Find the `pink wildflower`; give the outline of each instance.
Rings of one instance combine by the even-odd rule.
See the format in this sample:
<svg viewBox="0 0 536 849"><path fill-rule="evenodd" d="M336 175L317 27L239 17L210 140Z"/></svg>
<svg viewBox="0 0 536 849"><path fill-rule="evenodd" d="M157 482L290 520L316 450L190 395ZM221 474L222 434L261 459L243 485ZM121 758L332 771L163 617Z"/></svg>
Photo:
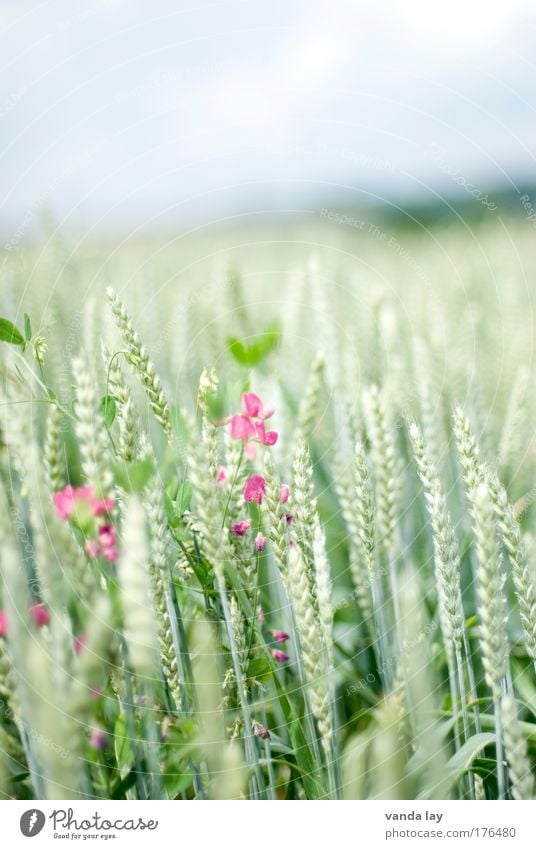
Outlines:
<svg viewBox="0 0 536 849"><path fill-rule="evenodd" d="M99 528L98 532L99 534L99 541L103 548L109 548L115 546L116 542L116 537L114 529L111 525L104 525Z"/></svg>
<svg viewBox="0 0 536 849"><path fill-rule="evenodd" d="M107 747L107 735L104 729L98 727L91 729L90 740L90 746L97 750L105 750Z"/></svg>
<svg viewBox="0 0 536 849"><path fill-rule="evenodd" d="M117 541L115 531L112 525L108 524L99 527L98 532L98 539L91 538L86 540L85 545L85 550L90 558L101 556L111 562L116 562L118 554L116 545Z"/></svg>
<svg viewBox="0 0 536 849"><path fill-rule="evenodd" d="M281 486L280 495L280 499L281 503L285 503L287 502L289 498L290 492L289 486L285 484L284 484L282 485Z"/></svg>
<svg viewBox="0 0 536 849"><path fill-rule="evenodd" d="M101 547L98 541L94 539L86 539L84 547L87 555L91 558L95 558L99 556L101 552Z"/></svg>
<svg viewBox="0 0 536 849"><path fill-rule="evenodd" d="M89 509L91 514L96 518L112 511L114 504L112 499L108 497L98 500L92 488L88 486L74 488L68 484L64 489L54 494L54 501L57 512L61 519L65 520L69 519L80 505L86 505Z"/></svg>
<svg viewBox="0 0 536 849"><path fill-rule="evenodd" d="M110 562L116 562L118 558L118 552L116 547L110 547L103 549L102 554L104 558Z"/></svg>
<svg viewBox="0 0 536 849"><path fill-rule="evenodd" d="M8 632L8 619L7 612L3 610L0 610L0 637L5 637Z"/></svg>
<svg viewBox="0 0 536 849"><path fill-rule="evenodd" d="M271 633L275 641L282 644L289 640L289 635L285 632L281 630L275 630Z"/></svg>
<svg viewBox="0 0 536 849"><path fill-rule="evenodd" d="M266 541L264 535L260 532L256 535L255 542L255 549L257 553L263 552L265 548Z"/></svg>
<svg viewBox="0 0 536 849"><path fill-rule="evenodd" d="M251 526L251 520L244 520L235 522L231 526L231 531L234 536L241 537L245 535Z"/></svg>
<svg viewBox="0 0 536 849"><path fill-rule="evenodd" d="M255 393L244 393L242 396L242 411L244 415L254 418L258 418L264 420L272 416L276 409L272 407L265 410L261 400Z"/></svg>
<svg viewBox="0 0 536 849"><path fill-rule="evenodd" d="M41 627L49 624L50 620L50 616L48 611L42 603L35 603L31 605L30 610L31 617L34 623L37 627Z"/></svg>
<svg viewBox="0 0 536 849"><path fill-rule="evenodd" d="M227 481L227 472L225 468L221 467L218 471L216 476L216 480L218 484L218 485L223 486L222 487L226 485Z"/></svg>
<svg viewBox="0 0 536 849"><path fill-rule="evenodd" d="M93 514L96 518L106 514L112 512L114 505L113 499L107 497L101 500L95 500L93 503Z"/></svg>
<svg viewBox="0 0 536 849"><path fill-rule="evenodd" d="M272 654L275 660L280 663L284 663L290 659L289 655L284 652L283 650L279 649L272 649Z"/></svg>
<svg viewBox="0 0 536 849"><path fill-rule="evenodd" d="M257 438L261 444L268 446L274 445L278 439L278 433L275 431L270 431L266 432L264 423L263 421L255 423L255 427Z"/></svg>
<svg viewBox="0 0 536 849"><path fill-rule="evenodd" d="M259 607L257 613L258 622L263 623L265 622L265 614L262 608Z"/></svg>
<svg viewBox="0 0 536 849"><path fill-rule="evenodd" d="M232 438L247 442L247 440L255 436L255 429L249 418L243 415L235 415L231 417L230 432Z"/></svg>
<svg viewBox="0 0 536 849"><path fill-rule="evenodd" d="M244 492L244 500L248 502L256 502L257 504L261 504L265 491L265 479L260 475L254 474L249 477L246 482Z"/></svg>
<svg viewBox="0 0 536 849"><path fill-rule="evenodd" d="M64 489L54 494L54 501L57 512L61 519L65 520L70 518L75 506L75 498L83 498L80 491L86 488L78 488L76 491L71 485L67 485Z"/></svg>

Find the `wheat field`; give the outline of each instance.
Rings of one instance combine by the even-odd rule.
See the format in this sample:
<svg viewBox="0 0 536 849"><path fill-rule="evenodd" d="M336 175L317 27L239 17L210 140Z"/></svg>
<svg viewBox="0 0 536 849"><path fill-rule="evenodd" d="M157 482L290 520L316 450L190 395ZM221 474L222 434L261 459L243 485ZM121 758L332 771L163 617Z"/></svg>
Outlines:
<svg viewBox="0 0 536 849"><path fill-rule="evenodd" d="M536 752L536 617L534 295L533 230L519 221L431 228L423 233L368 228L365 237L331 215L329 240L324 221L276 232L251 229L204 238L132 241L115 249L105 244L70 246L58 239L3 256L0 334L0 796L20 799L532 799Z"/></svg>

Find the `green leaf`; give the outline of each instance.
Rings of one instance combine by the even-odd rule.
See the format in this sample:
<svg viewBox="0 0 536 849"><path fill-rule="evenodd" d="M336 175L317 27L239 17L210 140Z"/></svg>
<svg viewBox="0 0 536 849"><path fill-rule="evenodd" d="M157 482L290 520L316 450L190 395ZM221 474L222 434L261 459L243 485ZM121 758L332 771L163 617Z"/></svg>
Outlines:
<svg viewBox="0 0 536 849"><path fill-rule="evenodd" d="M163 777L164 781L164 785L171 799L175 799L182 791L187 789L192 783L192 772L186 769L185 773L164 773Z"/></svg>
<svg viewBox="0 0 536 849"><path fill-rule="evenodd" d="M126 792L137 782L137 773L135 769L132 769L116 786L112 791L111 798L115 800L126 798Z"/></svg>
<svg viewBox="0 0 536 849"><path fill-rule="evenodd" d="M21 333L18 329L12 322L5 318L0 318L0 340L11 344L24 346L25 341Z"/></svg>
<svg viewBox="0 0 536 849"><path fill-rule="evenodd" d="M116 760L122 776L124 778L127 772L131 769L134 759L134 754L132 745L128 734L126 718L122 713L116 719L114 730L114 744Z"/></svg>
<svg viewBox="0 0 536 849"><path fill-rule="evenodd" d="M447 799L451 789L463 775L471 768L473 761L481 750L486 746L495 743L496 738L494 734L488 733L478 733L469 738L466 742L449 760L444 769L444 776L440 784L433 787L427 787L419 794L419 798L424 798Z"/></svg>
<svg viewBox="0 0 536 849"><path fill-rule="evenodd" d="M230 337L227 342L229 351L236 361L245 366L251 367L257 365L265 359L272 350L279 344L280 332L277 322L273 322L264 333L252 338L251 341L246 342L235 337Z"/></svg>
<svg viewBox="0 0 536 849"><path fill-rule="evenodd" d="M193 492L192 486L190 482L184 479L177 497L176 506L177 513L182 514L186 510L187 510L190 504Z"/></svg>
<svg viewBox="0 0 536 849"><path fill-rule="evenodd" d="M206 400L207 406L207 414L210 421L217 422L221 420L225 413L225 405L226 397L224 391L219 391L215 393L209 394Z"/></svg>
<svg viewBox="0 0 536 849"><path fill-rule="evenodd" d="M100 401L100 408L103 415L106 427L110 428L115 420L117 408L114 396L110 395L104 395Z"/></svg>
<svg viewBox="0 0 536 849"><path fill-rule="evenodd" d="M167 492L164 492L164 505L168 521L171 522L175 517L175 510L173 500Z"/></svg>
<svg viewBox="0 0 536 849"><path fill-rule="evenodd" d="M25 337L26 341L30 341L32 336L31 322L29 316L26 312L24 315L25 335Z"/></svg>
<svg viewBox="0 0 536 849"><path fill-rule="evenodd" d="M266 657L259 657L251 660L248 669L248 678L253 679L259 682L263 682L272 679L272 669L270 663Z"/></svg>
<svg viewBox="0 0 536 849"><path fill-rule="evenodd" d="M536 687L533 680L534 676L532 665L524 669L522 664L512 658L512 667L516 688L521 699L536 718Z"/></svg>
<svg viewBox="0 0 536 849"><path fill-rule="evenodd" d="M10 780L14 783L25 781L30 775L29 771L25 771L12 776Z"/></svg>
<svg viewBox="0 0 536 849"><path fill-rule="evenodd" d="M113 467L114 475L116 483L127 492L132 493L140 493L150 479L154 472L153 460L150 456L143 459L129 463L121 462L116 462Z"/></svg>

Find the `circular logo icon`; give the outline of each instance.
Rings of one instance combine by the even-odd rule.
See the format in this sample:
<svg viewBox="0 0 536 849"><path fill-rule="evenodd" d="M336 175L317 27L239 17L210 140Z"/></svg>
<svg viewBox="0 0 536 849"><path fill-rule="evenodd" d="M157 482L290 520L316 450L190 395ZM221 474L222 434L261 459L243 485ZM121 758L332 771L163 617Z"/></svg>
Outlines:
<svg viewBox="0 0 536 849"><path fill-rule="evenodd" d="M27 837L33 837L40 833L44 826L46 820L45 815L41 810L35 809L30 809L22 814L20 821L20 829L23 835Z"/></svg>

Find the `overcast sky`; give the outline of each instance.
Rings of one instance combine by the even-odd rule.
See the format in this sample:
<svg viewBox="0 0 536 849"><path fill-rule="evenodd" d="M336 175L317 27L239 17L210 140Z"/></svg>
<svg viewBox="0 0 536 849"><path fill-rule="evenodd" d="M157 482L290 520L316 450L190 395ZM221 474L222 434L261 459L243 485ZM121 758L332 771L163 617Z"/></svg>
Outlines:
<svg viewBox="0 0 536 849"><path fill-rule="evenodd" d="M489 189L492 184L511 185L534 179L536 131L535 11L523 0L498 3L482 0L363 2L356 0L274 0L236 2L103 0L37 2L3 0L0 10L0 220L3 229L21 227L36 208L45 206L70 225L101 228L135 220L155 228L165 220L248 211L258 208L304 208L315 199L341 194L347 201L380 198L398 200Z"/></svg>

